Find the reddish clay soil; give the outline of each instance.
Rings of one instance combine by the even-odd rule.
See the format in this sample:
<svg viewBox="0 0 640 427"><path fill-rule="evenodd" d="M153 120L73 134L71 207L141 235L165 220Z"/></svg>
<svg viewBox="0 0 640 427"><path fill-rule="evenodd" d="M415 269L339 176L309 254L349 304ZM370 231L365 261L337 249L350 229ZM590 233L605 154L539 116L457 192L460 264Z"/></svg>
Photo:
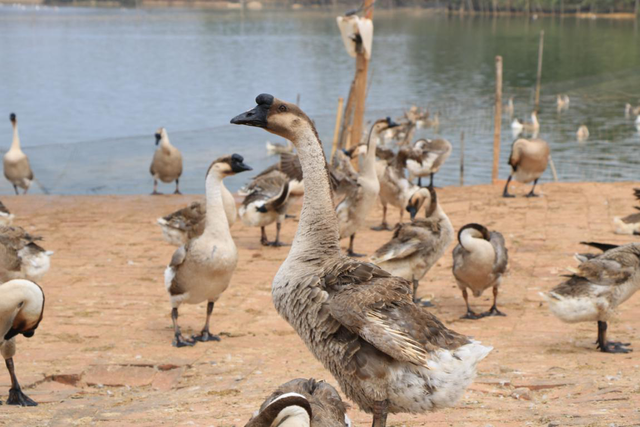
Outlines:
<svg viewBox="0 0 640 427"><path fill-rule="evenodd" d="M169 301L163 283L163 272L175 248L164 242L155 219L200 197L193 196L81 197L3 197L3 201L16 215L15 223L45 238L43 245L54 252L51 270L41 282L48 299L44 319L33 339L18 338L17 373L28 395L41 404L35 408L0 406L0 425L15 426L242 426L277 385L297 377L311 377L337 384L328 372L316 361L289 325L278 316L271 302L270 283L289 249L259 246L259 230L236 223L232 230L241 258L231 286L216 305L212 320L213 331L222 334L222 342L201 343L191 348L173 348ZM578 243L583 240L625 243L640 239L612 234L612 216L633 213L632 183L610 184L543 184L541 198L529 199L522 197L529 188L516 187L517 199L502 199L499 185L439 189L439 199L457 229L468 222L478 222L505 234L511 263L499 297L499 307L509 315L473 321L458 319L465 313L464 302L452 276L450 250L421 282L420 295L434 294L434 313L449 327L494 347L493 352L479 365L478 378L455 407L431 414L389 416L389 426L567 426L640 426L640 361L636 352L624 355L605 354L595 351L596 323L565 325L550 314L538 293L559 284L564 268L577 265L572 254L587 250ZM636 295L622 306L609 329L611 339L630 342L640 350L640 296ZM198 333L205 319L205 305L182 307L180 320L185 334ZM365 230L357 235L356 250L370 254L391 237L391 233ZM348 413L357 426L370 425L371 417L352 405ZM0 368L0 399L7 400L9 375ZM298 223L287 219L282 240L290 243ZM490 308L490 292L471 302L478 311ZM367 225L378 224L380 209L374 212ZM397 212L391 211L391 221L397 221Z"/></svg>

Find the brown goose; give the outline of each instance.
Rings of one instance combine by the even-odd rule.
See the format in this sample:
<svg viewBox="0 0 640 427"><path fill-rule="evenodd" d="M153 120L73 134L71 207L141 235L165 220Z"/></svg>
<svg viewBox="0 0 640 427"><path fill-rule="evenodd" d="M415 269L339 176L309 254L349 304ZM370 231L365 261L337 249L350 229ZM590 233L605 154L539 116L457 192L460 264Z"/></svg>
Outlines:
<svg viewBox="0 0 640 427"><path fill-rule="evenodd" d="M179 179L183 170L183 165L182 156L179 150L170 143L167 132L165 128L159 128L155 135L157 148L154 154L150 168L150 172L154 180L154 188L152 194L155 195L162 194L157 191L158 181L159 180L165 183L169 183L175 180L176 186L174 194L181 194L179 188Z"/></svg>
<svg viewBox="0 0 640 427"><path fill-rule="evenodd" d="M546 169L550 158L550 151L548 143L541 139L531 139L519 138L513 143L510 156L508 162L512 169L503 191L503 197L516 197L508 192L508 187L513 177L519 182L524 183L534 182L531 190L525 197L538 197L534 192L536 184Z"/></svg>
<svg viewBox="0 0 640 427"><path fill-rule="evenodd" d="M427 188L421 188L413 194L409 201L407 208L411 215L412 222L397 226L391 240L378 249L371 258L372 262L393 275L411 281L413 285L413 300L418 304L417 291L419 282L442 256L452 241L454 232L453 227L449 219L438 203L436 193L432 186ZM425 219L414 219L417 212L424 204L425 208ZM423 305L431 305L426 301Z"/></svg>
<svg viewBox="0 0 640 427"><path fill-rule="evenodd" d="M564 282L545 294L540 294L547 300L551 312L561 320L568 323L587 322L598 322L598 329L597 347L601 352L618 353L627 353L631 351L628 347L630 343L611 342L606 340L607 322L614 314L617 307L631 297L640 287L640 243L633 243L620 246L590 242L581 243L595 247L603 251L600 255L589 254L575 255L580 264L576 269L570 270L573 274Z"/></svg>
<svg viewBox="0 0 640 427"><path fill-rule="evenodd" d="M640 212L623 217L615 217L613 221L615 228L615 234L636 235L640 235ZM634 193L635 197L640 201L640 188L635 188ZM636 206L635 209L640 210L640 206Z"/></svg>
<svg viewBox="0 0 640 427"><path fill-rule="evenodd" d="M32 236L20 227L14 226L8 226L4 227L0 227L0 283L12 279L26 279L35 281L39 281L50 268L50 256L54 253L43 248L35 242L42 238Z"/></svg>
<svg viewBox="0 0 640 427"><path fill-rule="evenodd" d="M237 264L237 250L230 233L228 223L225 216L221 193L222 180L226 177L251 169L244 161L243 157L237 154L222 157L214 161L207 172L206 179L206 213L205 226L202 235L193 239L176 250L165 272L165 286L170 296L172 307L171 315L174 328L174 347L193 346L195 341L220 341L219 337L210 333L209 328L210 317L215 303L228 286ZM183 338L178 323L178 308L182 303L197 304L207 301L206 323L200 334L191 340Z"/></svg>
<svg viewBox="0 0 640 427"><path fill-rule="evenodd" d="M296 105L278 100L271 95L263 94L256 98L257 107L232 119L231 123L258 127L291 140L298 151L305 178L305 196L297 232L290 251L273 281L272 294L277 311L291 324L312 352L336 378L344 393L364 411L373 414L373 427L385 427L388 413L421 413L455 404L473 379L477 364L492 350L446 328L435 316L413 304L411 283L401 278L394 277L375 265L357 261L340 253L338 224L332 201L332 194L323 149L312 121Z"/></svg>
<svg viewBox="0 0 640 427"><path fill-rule="evenodd" d="M6 403L10 405L31 406L37 406L37 403L23 393L16 377L13 358L16 352L16 335L22 335L27 338L32 338L43 317L45 297L41 288L31 281L18 279L9 281L0 285L0 351L10 375L11 385L8 398Z"/></svg>
<svg viewBox="0 0 640 427"><path fill-rule="evenodd" d="M14 217L2 202L0 200L0 226L9 226L12 224Z"/></svg>
<svg viewBox="0 0 640 427"><path fill-rule="evenodd" d="M494 231L490 232L487 228L479 224L471 223L461 228L458 234L458 243L453 252L453 273L458 285L462 292L467 308L465 319L477 319L488 316L505 316L497 308L497 300L498 290L507 267L508 261L508 252L505 246L504 238L501 233ZM480 297L484 290L493 287L493 305L489 311L478 315L472 311L469 305L467 289L470 289L475 297Z"/></svg>
<svg viewBox="0 0 640 427"><path fill-rule="evenodd" d="M13 185L16 195L18 195L18 188L22 188L25 195L34 179L34 175L28 158L21 149L16 115L12 112L10 119L13 129L13 138L11 146L3 158L4 174L7 180Z"/></svg>
<svg viewBox="0 0 640 427"><path fill-rule="evenodd" d="M278 389L267 398L245 427L351 427L351 422L346 413L346 407L336 389L324 381L317 381L313 379L294 379L278 387Z"/></svg>

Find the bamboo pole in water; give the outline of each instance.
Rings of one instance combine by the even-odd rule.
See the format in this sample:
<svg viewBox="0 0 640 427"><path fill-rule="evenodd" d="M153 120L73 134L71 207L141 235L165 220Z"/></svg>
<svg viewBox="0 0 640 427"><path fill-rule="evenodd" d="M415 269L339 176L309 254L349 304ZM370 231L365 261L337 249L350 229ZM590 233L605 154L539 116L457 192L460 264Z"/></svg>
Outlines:
<svg viewBox="0 0 640 427"><path fill-rule="evenodd" d="M332 165L337 147L341 125L342 117L342 113L344 98L340 97L338 100L338 106L336 114L336 119L332 147L331 155L330 162Z"/></svg>
<svg viewBox="0 0 640 427"><path fill-rule="evenodd" d="M496 79L495 100L494 123L494 133L493 156L492 183L495 184L498 179L499 163L500 154L501 136L502 108L502 75L503 65L501 56L496 56L495 60L496 62Z"/></svg>
<svg viewBox="0 0 640 427"><path fill-rule="evenodd" d="M346 105L344 111L340 133L339 139L339 143L338 148L343 149L348 147L347 143L348 139L349 131L353 115L354 97L355 77L351 84L349 94Z"/></svg>
<svg viewBox="0 0 640 427"><path fill-rule="evenodd" d="M460 136L461 144L460 165L460 186L464 186L464 131L462 131Z"/></svg>
<svg viewBox="0 0 640 427"><path fill-rule="evenodd" d="M538 58L537 79L536 83L535 100L535 108L536 112L539 111L540 89L541 84L542 64L543 57L544 39L544 30L541 30L540 34L539 47Z"/></svg>

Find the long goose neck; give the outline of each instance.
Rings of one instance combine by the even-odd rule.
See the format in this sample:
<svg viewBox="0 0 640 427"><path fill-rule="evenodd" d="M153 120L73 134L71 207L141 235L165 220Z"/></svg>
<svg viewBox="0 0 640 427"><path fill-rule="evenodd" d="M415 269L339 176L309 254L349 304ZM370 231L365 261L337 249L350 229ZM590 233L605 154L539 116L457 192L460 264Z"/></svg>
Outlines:
<svg viewBox="0 0 640 427"><path fill-rule="evenodd" d="M14 150L21 151L21 147L18 130L18 126L17 123L13 123L13 138L11 148L11 150Z"/></svg>
<svg viewBox="0 0 640 427"><path fill-rule="evenodd" d="M169 139L167 134L165 133L167 132L163 132L161 138L160 147L165 151L170 151L170 149L172 146Z"/></svg>
<svg viewBox="0 0 640 427"><path fill-rule="evenodd" d="M476 238L472 236L472 231L469 229L463 230L460 236L459 242L463 248L470 252L482 251L485 246L482 242L486 240L480 238Z"/></svg>
<svg viewBox="0 0 640 427"><path fill-rule="evenodd" d="M374 127L370 132L366 155L363 164L361 175L367 178L377 177L375 171L376 155L377 143L379 136L378 130Z"/></svg>
<svg viewBox="0 0 640 427"><path fill-rule="evenodd" d="M224 212L223 198L222 193L223 189L222 178L216 172L210 172L206 179L206 211L205 228L204 233L218 237L231 237L225 211Z"/></svg>
<svg viewBox="0 0 640 427"><path fill-rule="evenodd" d="M293 255L301 256L310 255L317 259L322 255L336 255L340 253L339 240L339 231L337 219L335 214L327 167L325 158L321 143L314 128L310 125L297 134L294 142L297 147L304 178L305 190L302 210L298 227L292 246L289 257Z"/></svg>

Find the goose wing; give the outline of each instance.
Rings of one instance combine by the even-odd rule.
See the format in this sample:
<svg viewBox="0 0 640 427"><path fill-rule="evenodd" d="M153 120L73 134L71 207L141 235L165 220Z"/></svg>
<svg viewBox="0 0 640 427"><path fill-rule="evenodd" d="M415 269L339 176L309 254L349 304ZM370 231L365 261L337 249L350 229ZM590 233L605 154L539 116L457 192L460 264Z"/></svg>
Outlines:
<svg viewBox="0 0 640 427"><path fill-rule="evenodd" d="M248 194L243 201L243 205L247 206L251 203L260 200L266 200L276 198L280 195L285 184L289 181L285 174L275 169L267 173L259 175L247 187Z"/></svg>
<svg viewBox="0 0 640 427"><path fill-rule="evenodd" d="M506 247L504 238L502 234L493 230L490 234L490 239L489 241L492 245L496 255L494 263L493 272L495 274L503 274L506 270L508 262L508 251ZM455 251L454 256L455 258Z"/></svg>
<svg viewBox="0 0 640 427"><path fill-rule="evenodd" d="M298 181L302 183L303 176L301 164L298 156L290 153L281 153L280 166L280 171L286 175L289 179Z"/></svg>
<svg viewBox="0 0 640 427"><path fill-rule="evenodd" d="M187 231L191 229L201 222L204 218L206 213L206 207L204 203L200 202L193 202L188 206L163 217L166 225L180 230Z"/></svg>
<svg viewBox="0 0 640 427"><path fill-rule="evenodd" d="M424 249L435 248L437 240L441 231L440 225L438 221L426 219L419 219L411 223L402 224L397 227L393 235L391 240L378 249L371 258L372 262L379 263L393 259L399 259L404 258Z"/></svg>
<svg viewBox="0 0 640 427"><path fill-rule="evenodd" d="M616 286L626 283L635 274L640 270L640 244L636 243L632 243L607 250L602 254L595 256L577 256L581 262L577 269L572 269L573 274L572 278L579 278L593 284L604 286Z"/></svg>
<svg viewBox="0 0 640 427"><path fill-rule="evenodd" d="M355 262L346 260L323 279L324 287L329 294L328 306L330 315L345 328L382 352L396 360L426 367L430 352L443 348L454 349L469 342L467 338L448 329L433 315L415 305L412 300L412 287L408 281L391 275L373 264Z"/></svg>
<svg viewBox="0 0 640 427"><path fill-rule="evenodd" d="M627 224L633 224L640 223L640 213L635 213L622 218L620 220ZM640 209L640 208L636 208L639 209Z"/></svg>

